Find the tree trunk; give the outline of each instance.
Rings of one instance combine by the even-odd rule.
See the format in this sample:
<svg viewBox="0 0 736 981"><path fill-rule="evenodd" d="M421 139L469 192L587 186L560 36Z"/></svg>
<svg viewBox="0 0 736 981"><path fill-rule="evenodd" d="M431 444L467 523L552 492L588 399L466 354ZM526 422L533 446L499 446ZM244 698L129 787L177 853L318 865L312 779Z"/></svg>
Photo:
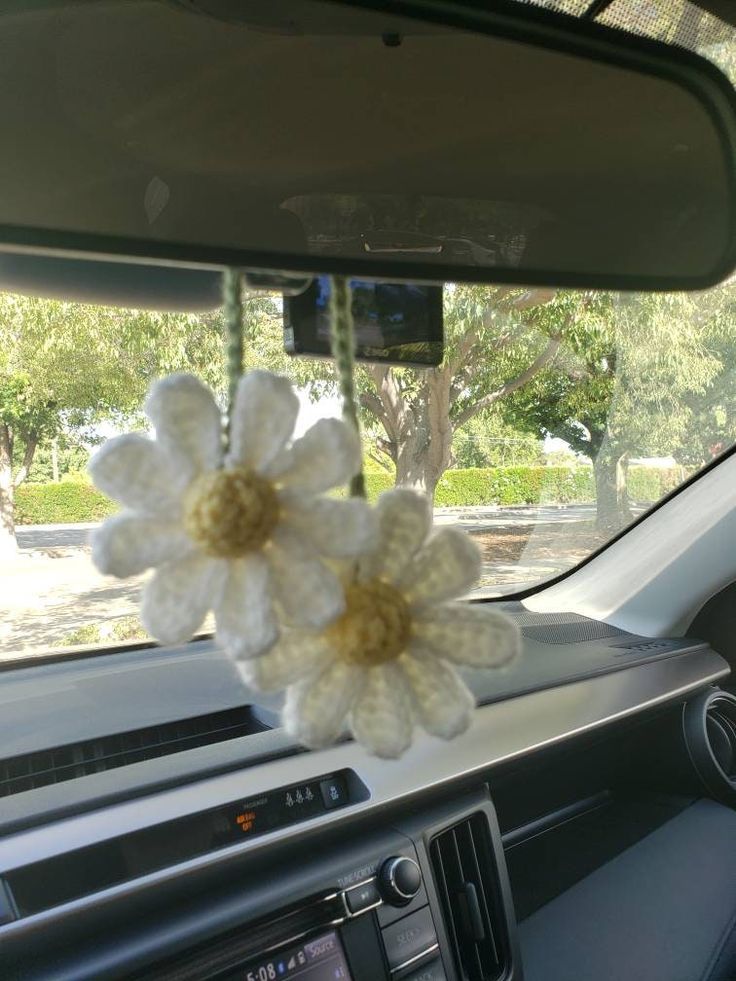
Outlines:
<svg viewBox="0 0 736 981"><path fill-rule="evenodd" d="M35 452L38 444L38 433L35 431L31 431L26 435L25 442L23 459L21 465L13 479L13 487L16 488L27 479L35 456Z"/></svg>
<svg viewBox="0 0 736 981"><path fill-rule="evenodd" d="M631 518L626 481L627 471L627 454L608 453L603 450L593 461L593 465L596 493L596 527L598 531L610 536L618 532L630 522Z"/></svg>
<svg viewBox="0 0 736 981"><path fill-rule="evenodd" d="M435 369L426 379L426 395L402 416L398 431L396 461L396 486L407 486L426 494L433 502L436 485L450 463L453 431L449 416L450 406L449 397L450 375L442 369Z"/></svg>
<svg viewBox="0 0 736 981"><path fill-rule="evenodd" d="M428 396L425 407L426 423L428 438L425 465L425 491L433 501L437 484L452 461L453 426L450 417L451 408L450 391L452 379L449 372L436 368L428 379Z"/></svg>
<svg viewBox="0 0 736 981"><path fill-rule="evenodd" d="M7 557L14 557L17 553L17 543L14 524L14 493L12 471L12 438L8 427L0 422L0 558Z"/></svg>
<svg viewBox="0 0 736 981"><path fill-rule="evenodd" d="M396 444L396 486L410 488L429 494L430 490L427 485L427 433L413 418L411 425L403 426ZM435 487L431 487L432 495Z"/></svg>
<svg viewBox="0 0 736 981"><path fill-rule="evenodd" d="M51 452L52 474L53 483L54 482L58 483L60 479L59 473L58 450L58 442L57 438L53 438L51 442Z"/></svg>

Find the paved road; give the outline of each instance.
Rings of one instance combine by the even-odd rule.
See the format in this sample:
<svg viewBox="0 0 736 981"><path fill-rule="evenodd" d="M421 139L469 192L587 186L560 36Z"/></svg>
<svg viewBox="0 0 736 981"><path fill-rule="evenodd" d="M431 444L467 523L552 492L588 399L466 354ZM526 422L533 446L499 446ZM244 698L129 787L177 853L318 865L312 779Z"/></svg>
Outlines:
<svg viewBox="0 0 736 981"><path fill-rule="evenodd" d="M526 526L537 524L558 524L591 519L595 511L594 505L572 505L567 506L473 507L441 508L435 509L435 525L456 524L470 532L479 532L499 528ZM17 536L20 549L29 550L42 548L79 547L85 545L90 530L96 528L96 523L74 524L23 526L17 527Z"/></svg>
<svg viewBox="0 0 736 981"><path fill-rule="evenodd" d="M90 530L98 526L94 523L87 523L83 524L69 524L22 526L16 527L16 535L20 549L28 549L70 547L79 547L85 544Z"/></svg>

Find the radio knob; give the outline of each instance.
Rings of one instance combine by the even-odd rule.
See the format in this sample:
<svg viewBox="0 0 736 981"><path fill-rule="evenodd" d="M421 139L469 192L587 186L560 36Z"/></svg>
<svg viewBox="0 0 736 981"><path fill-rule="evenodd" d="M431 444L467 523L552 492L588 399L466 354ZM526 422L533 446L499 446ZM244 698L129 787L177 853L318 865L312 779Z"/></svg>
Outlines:
<svg viewBox="0 0 736 981"><path fill-rule="evenodd" d="M421 873L418 864L411 858L404 856L396 856L385 860L380 869L378 876L379 889L385 902L394 906L403 906L410 902L417 894L421 886Z"/></svg>

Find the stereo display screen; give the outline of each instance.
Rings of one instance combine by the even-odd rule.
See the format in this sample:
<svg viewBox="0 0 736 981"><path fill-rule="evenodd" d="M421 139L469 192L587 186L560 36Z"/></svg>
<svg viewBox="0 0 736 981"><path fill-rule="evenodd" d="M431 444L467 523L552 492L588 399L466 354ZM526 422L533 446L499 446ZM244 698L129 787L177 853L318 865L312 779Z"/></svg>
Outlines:
<svg viewBox="0 0 736 981"><path fill-rule="evenodd" d="M228 975L221 981L295 981L352 981L341 943L336 932L332 931L295 946L290 947L278 953L252 961Z"/></svg>

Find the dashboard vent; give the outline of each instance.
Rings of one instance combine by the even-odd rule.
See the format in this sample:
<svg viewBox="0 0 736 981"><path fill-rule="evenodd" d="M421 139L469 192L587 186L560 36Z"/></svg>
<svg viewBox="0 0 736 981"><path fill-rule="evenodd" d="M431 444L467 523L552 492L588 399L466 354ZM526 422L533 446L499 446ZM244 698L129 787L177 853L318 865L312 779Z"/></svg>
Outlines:
<svg viewBox="0 0 736 981"><path fill-rule="evenodd" d="M506 962L504 936L498 896L497 879L488 824L485 815L479 812L446 830L433 839L430 848L431 859L449 936L453 948L460 977L465 981L495 981L504 974Z"/></svg>
<svg viewBox="0 0 736 981"><path fill-rule="evenodd" d="M233 739L271 728L265 720L263 711L249 706L235 708L157 725L0 760L0 798L155 758Z"/></svg>
<svg viewBox="0 0 736 981"><path fill-rule="evenodd" d="M736 694L716 688L711 688L687 701L683 711L683 730L688 754L698 776L712 796L731 806L736 805Z"/></svg>
<svg viewBox="0 0 736 981"><path fill-rule="evenodd" d="M731 699L721 698L713 701L709 707L706 716L706 730L710 747L717 763L727 778L731 781L736 780L736 705Z"/></svg>

